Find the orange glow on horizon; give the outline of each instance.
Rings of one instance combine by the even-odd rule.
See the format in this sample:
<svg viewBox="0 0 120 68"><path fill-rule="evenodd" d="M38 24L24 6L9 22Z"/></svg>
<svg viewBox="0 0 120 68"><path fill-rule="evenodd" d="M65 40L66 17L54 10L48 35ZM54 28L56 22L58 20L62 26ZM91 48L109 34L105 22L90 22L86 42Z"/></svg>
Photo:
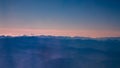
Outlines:
<svg viewBox="0 0 120 68"><path fill-rule="evenodd" d="M93 38L98 37L111 37L120 36L120 32L118 32L116 31L117 32L113 31L115 32L111 31L99 31L95 30L97 31L93 30L78 30L80 31L76 30L59 30L55 29L57 30L53 29L21 29L9 28L11 29L7 28L1 28L0 31L0 35L9 35L13 36L26 35L46 35L61 36L76 36L91 37L95 37Z"/></svg>

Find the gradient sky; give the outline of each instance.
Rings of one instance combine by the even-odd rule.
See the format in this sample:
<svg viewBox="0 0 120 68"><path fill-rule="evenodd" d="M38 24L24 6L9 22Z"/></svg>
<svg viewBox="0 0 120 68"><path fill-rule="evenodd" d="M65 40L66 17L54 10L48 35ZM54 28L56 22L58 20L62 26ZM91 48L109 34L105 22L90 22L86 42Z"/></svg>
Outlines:
<svg viewBox="0 0 120 68"><path fill-rule="evenodd" d="M120 36L120 1L118 0L0 0L0 35L21 35L25 34L30 35L30 34L39 35L43 34L48 35L52 35L73 36L77 36L96 37L103 37L116 36Z"/></svg>

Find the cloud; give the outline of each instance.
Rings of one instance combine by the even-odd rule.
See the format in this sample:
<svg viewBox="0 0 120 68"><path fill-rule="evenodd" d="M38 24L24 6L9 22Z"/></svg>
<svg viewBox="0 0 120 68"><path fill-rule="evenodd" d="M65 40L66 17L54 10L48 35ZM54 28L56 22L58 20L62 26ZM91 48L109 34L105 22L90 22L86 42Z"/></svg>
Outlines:
<svg viewBox="0 0 120 68"><path fill-rule="evenodd" d="M98 38L94 38L80 37L75 37L57 36L18 36L14 37L10 36L0 36L0 68L94 68L118 68L120 67L119 62L120 64L120 37Z"/></svg>

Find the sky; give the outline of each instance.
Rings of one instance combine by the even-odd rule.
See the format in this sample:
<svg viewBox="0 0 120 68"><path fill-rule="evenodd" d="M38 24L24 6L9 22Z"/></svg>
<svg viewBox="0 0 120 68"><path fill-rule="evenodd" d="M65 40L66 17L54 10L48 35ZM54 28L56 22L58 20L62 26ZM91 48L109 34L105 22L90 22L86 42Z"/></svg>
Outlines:
<svg viewBox="0 0 120 68"><path fill-rule="evenodd" d="M46 35L65 36L76 36L95 37L107 37L120 36L120 1L118 0L0 0L0 35Z"/></svg>

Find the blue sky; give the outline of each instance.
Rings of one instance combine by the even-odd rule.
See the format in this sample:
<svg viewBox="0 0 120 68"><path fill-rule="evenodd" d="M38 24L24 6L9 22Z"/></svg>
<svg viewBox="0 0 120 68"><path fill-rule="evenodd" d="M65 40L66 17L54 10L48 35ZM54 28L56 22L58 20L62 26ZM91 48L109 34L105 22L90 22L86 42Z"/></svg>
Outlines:
<svg viewBox="0 0 120 68"><path fill-rule="evenodd" d="M75 30L78 33L74 35L76 35L80 36L81 31L82 32L86 32L82 34L91 34L89 35L83 35L85 36L89 36L96 33L104 31L103 32L103 33L98 35L103 36L106 31L108 32L104 35L107 36L120 36L120 30L119 32L120 26L120 1L118 0L0 0L0 25L1 23L0 28L3 29L11 30L12 29L22 29L20 30L26 29L26 31L29 29L33 30L33 31L37 29L38 31L41 30L53 30L62 31L66 32L64 30L74 33ZM1 31L1 33L5 34L5 33ZM33 32L33 34L37 34L35 33ZM13 33L15 33L14 30ZM23 34L25 34L24 31ZM8 33L10 32L5 32ZM110 35L108 34L111 33Z"/></svg>

